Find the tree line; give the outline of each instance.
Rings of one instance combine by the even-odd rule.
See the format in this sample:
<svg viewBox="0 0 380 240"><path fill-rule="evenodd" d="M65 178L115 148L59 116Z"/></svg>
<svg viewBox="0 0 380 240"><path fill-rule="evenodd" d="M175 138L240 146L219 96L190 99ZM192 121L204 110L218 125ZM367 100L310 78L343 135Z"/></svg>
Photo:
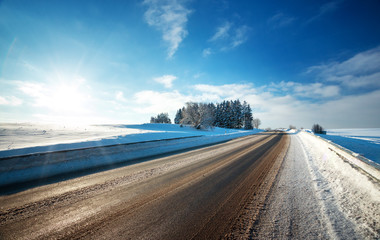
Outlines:
<svg viewBox="0 0 380 240"><path fill-rule="evenodd" d="M247 129L253 129L253 127L258 128L261 123L260 119L253 119L251 106L246 102L241 103L240 100L230 100L228 101L224 101L221 103L213 104L215 103L206 103L188 102L184 107L177 110L174 121L175 124L182 124L191 125L197 129L204 128L214 127L229 128L234 128L238 129L242 128Z"/></svg>
<svg viewBox="0 0 380 240"><path fill-rule="evenodd" d="M317 124L315 124L312 126L312 130L314 133L321 134L326 134L326 132L321 125Z"/></svg>

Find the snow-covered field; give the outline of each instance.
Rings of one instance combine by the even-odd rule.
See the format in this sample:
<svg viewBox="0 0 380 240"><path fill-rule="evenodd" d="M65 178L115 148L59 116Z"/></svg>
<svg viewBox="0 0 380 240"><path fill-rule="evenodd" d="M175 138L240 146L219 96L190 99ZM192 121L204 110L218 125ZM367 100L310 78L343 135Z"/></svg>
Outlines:
<svg viewBox="0 0 380 240"><path fill-rule="evenodd" d="M229 135L238 137L243 135L256 133L262 130L254 130L250 131L216 128L208 130L197 130L186 126L182 127L174 124L150 124L128 125L104 125L82 126L49 125L37 124L6 124L2 123L0 126L0 157L19 155L41 152L48 152L110 145L167 139L200 136L212 136Z"/></svg>
<svg viewBox="0 0 380 240"><path fill-rule="evenodd" d="M364 129L357 128L359 129L332 129L328 130L326 135L318 135L337 144L369 159L379 164L380 164L380 128L370 128Z"/></svg>

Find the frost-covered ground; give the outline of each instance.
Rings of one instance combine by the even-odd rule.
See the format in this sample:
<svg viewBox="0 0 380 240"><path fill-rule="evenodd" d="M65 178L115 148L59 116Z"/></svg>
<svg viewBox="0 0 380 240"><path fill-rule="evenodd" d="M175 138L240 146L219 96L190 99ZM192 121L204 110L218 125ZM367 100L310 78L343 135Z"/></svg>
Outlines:
<svg viewBox="0 0 380 240"><path fill-rule="evenodd" d="M253 230L254 237L260 239L380 239L380 172L351 155L332 145L306 132L291 135L291 143L286 157L275 184L268 198L265 209L259 220L258 225Z"/></svg>
<svg viewBox="0 0 380 240"><path fill-rule="evenodd" d="M333 142L365 157L375 162L380 164L380 128L369 128L365 129L332 129L328 130L326 135L318 135Z"/></svg>
<svg viewBox="0 0 380 240"><path fill-rule="evenodd" d="M0 157L26 154L40 152L46 152L102 146L129 143L166 139L200 136L217 136L224 135L239 136L259 132L260 130L247 131L241 130L228 130L219 128L215 128L210 130L197 130L186 126L182 127L174 124L150 124L128 125L103 125L81 126L48 125L38 124L6 124L2 123L0 126Z"/></svg>

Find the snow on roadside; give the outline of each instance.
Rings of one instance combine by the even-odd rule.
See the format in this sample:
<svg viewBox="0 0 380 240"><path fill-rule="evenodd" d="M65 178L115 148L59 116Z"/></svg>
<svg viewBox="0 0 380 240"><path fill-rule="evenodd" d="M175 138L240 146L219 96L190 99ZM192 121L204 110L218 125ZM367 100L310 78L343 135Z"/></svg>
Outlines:
<svg viewBox="0 0 380 240"><path fill-rule="evenodd" d="M380 128L354 128L352 129L331 129L327 130L327 135L340 136L351 138L360 139L375 143L376 144L380 144Z"/></svg>
<svg viewBox="0 0 380 240"><path fill-rule="evenodd" d="M323 134L318 136L322 137L335 143L356 153L379 164L380 164L380 128L372 128L364 129L357 128L359 129L334 129L328 130L326 135Z"/></svg>
<svg viewBox="0 0 380 240"><path fill-rule="evenodd" d="M249 134L253 134L262 131L257 129L248 131L242 130L216 128L208 130L197 130L186 126L182 127L174 124L150 124L128 125L107 125L85 126L63 126L35 124L0 124L0 157L16 156L34 153L48 152L66 150L112 145L167 139L202 136L212 136L229 135L237 137Z"/></svg>
<svg viewBox="0 0 380 240"><path fill-rule="evenodd" d="M360 170L355 163L359 163L359 160L326 142L323 141L310 134L301 131L298 135L308 156L310 169L314 178L316 189L319 191L322 202L324 202L325 212L330 219L332 226L335 230L337 235L340 237L339 228L336 224L340 222L335 218L339 217L339 212L343 213L346 219L353 223L355 227L354 231L363 238L375 239L380 237L380 171L367 166L371 173L372 177ZM332 209L335 205L339 209ZM355 236L350 237L355 238Z"/></svg>

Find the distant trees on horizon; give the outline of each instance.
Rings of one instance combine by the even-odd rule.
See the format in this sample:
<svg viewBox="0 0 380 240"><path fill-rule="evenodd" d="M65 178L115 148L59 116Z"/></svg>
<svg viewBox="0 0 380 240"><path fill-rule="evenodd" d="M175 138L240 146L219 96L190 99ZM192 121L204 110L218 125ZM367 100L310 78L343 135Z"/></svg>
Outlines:
<svg viewBox="0 0 380 240"><path fill-rule="evenodd" d="M214 127L229 128L236 128L253 129L254 125L257 129L261 123L260 119L253 119L252 114L252 110L249 104L244 101L243 104L238 100L231 100L227 101L223 101L222 103L213 104L215 103L204 103L188 102L184 107L177 110L174 121L175 124L186 124L191 125L197 129L204 128Z"/></svg>
<svg viewBox="0 0 380 240"><path fill-rule="evenodd" d="M323 128L323 127L318 124L314 124L312 127L312 131L315 133L320 134L324 134L325 132Z"/></svg>
<svg viewBox="0 0 380 240"><path fill-rule="evenodd" d="M154 117L152 116L150 120L150 123L169 123L169 124L171 123L171 119L169 117L168 113L161 113L156 116L158 117Z"/></svg>
<svg viewBox="0 0 380 240"><path fill-rule="evenodd" d="M254 118L256 119L253 119L252 123L253 121L253 127L255 128L259 128L259 127L261 124L261 120L258 118Z"/></svg>

